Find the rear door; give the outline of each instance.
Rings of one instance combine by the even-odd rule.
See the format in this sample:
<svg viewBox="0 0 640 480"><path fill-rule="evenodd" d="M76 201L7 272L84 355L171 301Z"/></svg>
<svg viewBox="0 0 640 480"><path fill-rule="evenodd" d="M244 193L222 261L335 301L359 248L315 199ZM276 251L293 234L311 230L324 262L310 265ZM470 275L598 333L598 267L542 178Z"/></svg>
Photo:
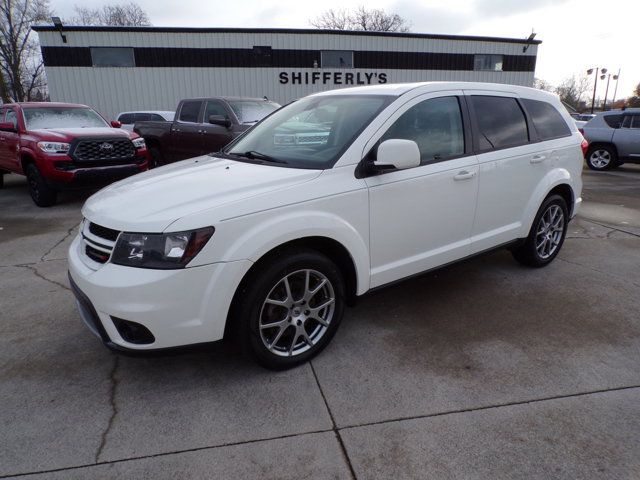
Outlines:
<svg viewBox="0 0 640 480"><path fill-rule="evenodd" d="M20 172L21 170L18 151L19 141L19 133L16 132L0 131L0 168L16 172ZM6 108L4 116L0 116L0 118L5 117L2 121L12 123L17 130L19 125L17 111L11 108Z"/></svg>
<svg viewBox="0 0 640 480"><path fill-rule="evenodd" d="M209 116L221 116L231 121L231 114L223 102L216 100L207 100L203 117L204 123L202 127L202 154L218 151L233 139L233 134L231 129L224 126L216 125L209 123Z"/></svg>
<svg viewBox="0 0 640 480"><path fill-rule="evenodd" d="M534 132L530 127L525 113L516 95L505 92L465 91L474 124L474 145L479 164L479 180L478 203L472 235L471 252L476 253L516 239L522 227L522 221L525 209L536 188L543 179L549 168L550 152L546 150L547 146L539 142L532 143Z"/></svg>
<svg viewBox="0 0 640 480"><path fill-rule="evenodd" d="M632 114L628 114L623 117L620 128L616 129L614 134L613 141L618 152L618 156L623 159L628 158L637 160L640 159L640 115Z"/></svg>
<svg viewBox="0 0 640 480"><path fill-rule="evenodd" d="M182 104L177 116L170 128L171 158L172 161L181 160L194 157L201 155L202 149L202 120L203 100L186 100Z"/></svg>

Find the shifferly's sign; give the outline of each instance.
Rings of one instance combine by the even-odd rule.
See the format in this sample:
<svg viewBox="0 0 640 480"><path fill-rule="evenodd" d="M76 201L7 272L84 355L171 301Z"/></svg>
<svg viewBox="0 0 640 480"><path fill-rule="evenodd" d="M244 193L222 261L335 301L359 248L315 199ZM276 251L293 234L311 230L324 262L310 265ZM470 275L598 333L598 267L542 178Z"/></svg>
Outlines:
<svg viewBox="0 0 640 480"><path fill-rule="evenodd" d="M331 72L327 71L323 72L317 71L307 72L284 71L279 73L279 81L281 84L302 85L328 84L341 85L360 85L383 84L387 83L387 73L365 72Z"/></svg>

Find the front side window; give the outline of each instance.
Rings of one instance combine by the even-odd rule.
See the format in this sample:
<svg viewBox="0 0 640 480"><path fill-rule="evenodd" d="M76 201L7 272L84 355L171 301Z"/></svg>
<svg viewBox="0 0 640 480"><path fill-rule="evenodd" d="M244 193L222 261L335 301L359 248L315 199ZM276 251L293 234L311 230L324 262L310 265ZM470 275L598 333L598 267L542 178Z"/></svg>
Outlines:
<svg viewBox="0 0 640 480"><path fill-rule="evenodd" d="M184 122L197 123L200 110L202 103L201 101L185 101L182 105L179 118L179 122Z"/></svg>
<svg viewBox="0 0 640 480"><path fill-rule="evenodd" d="M133 48L125 47L92 47L91 50L92 65L95 67L135 67L134 53Z"/></svg>
<svg viewBox="0 0 640 480"><path fill-rule="evenodd" d="M322 68L353 68L353 51L347 51L330 50L326 51L321 51L321 64Z"/></svg>
<svg viewBox="0 0 640 480"><path fill-rule="evenodd" d="M640 115L634 115L632 118L631 128L638 129L640 129Z"/></svg>
<svg viewBox="0 0 640 480"><path fill-rule="evenodd" d="M474 70L503 71L503 55L487 54L475 54L474 57Z"/></svg>
<svg viewBox="0 0 640 480"><path fill-rule="evenodd" d="M8 109L6 115L5 122L10 123L12 123L15 129L19 128L18 127L18 120L17 115L15 111L11 109Z"/></svg>
<svg viewBox="0 0 640 480"><path fill-rule="evenodd" d="M255 123L267 116L280 107L280 105L272 101L246 100L239 101L229 101L230 106L234 112L240 123Z"/></svg>
<svg viewBox="0 0 640 480"><path fill-rule="evenodd" d="M640 116L636 115L627 115L625 116L624 116L622 121L621 128L633 128L635 129L640 128Z"/></svg>
<svg viewBox="0 0 640 480"><path fill-rule="evenodd" d="M206 105L204 119L205 123L208 122L209 117L213 115L214 116L221 116L228 119L228 114L226 110L223 105L219 102L215 101L208 101Z"/></svg>
<svg viewBox="0 0 640 480"><path fill-rule="evenodd" d="M381 138L380 142L390 139L403 139L415 141L418 145L423 163L430 163L464 154L464 135L461 111L457 97L442 97L423 101L412 107L400 116Z"/></svg>
<svg viewBox="0 0 640 480"><path fill-rule="evenodd" d="M474 96L470 96L479 130L479 150L484 151L494 149L505 148L524 144L529 141L528 130L525 116L516 99L508 97L490 96Z"/></svg>
<svg viewBox="0 0 640 480"><path fill-rule="evenodd" d="M30 130L41 129L69 128L106 127L110 127L103 118L90 108L64 107L43 107L39 108L23 107L23 113L26 124L26 128Z"/></svg>
<svg viewBox="0 0 640 480"><path fill-rule="evenodd" d="M294 102L282 108L265 119L246 134L225 148L224 152L231 155L237 155L240 161L247 152L259 153L262 158L266 156L284 163L289 167L321 169L330 168L368 124L396 97L384 95L325 95L316 97L308 97Z"/></svg>
<svg viewBox="0 0 640 480"><path fill-rule="evenodd" d="M541 141L568 136L571 136L571 131L561 115L552 105L546 102L528 99L521 99L530 116Z"/></svg>

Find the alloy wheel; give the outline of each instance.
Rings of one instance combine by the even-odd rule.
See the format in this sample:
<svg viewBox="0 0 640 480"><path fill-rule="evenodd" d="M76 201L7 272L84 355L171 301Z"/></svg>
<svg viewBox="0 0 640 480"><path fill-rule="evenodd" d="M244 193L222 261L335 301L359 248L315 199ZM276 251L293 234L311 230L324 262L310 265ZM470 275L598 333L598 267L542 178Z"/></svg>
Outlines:
<svg viewBox="0 0 640 480"><path fill-rule="evenodd" d="M333 286L327 277L319 271L311 269L305 269L289 273L278 281L270 291L264 301L260 312L259 323L260 337L265 347L272 353L279 356L292 357L303 353L317 344L327 331L334 316L336 299Z"/></svg>
<svg viewBox="0 0 640 480"><path fill-rule="evenodd" d="M557 205L551 205L540 218L536 231L535 246L537 254L541 259L545 260L552 256L557 250L562 238L565 227L564 214L561 207Z"/></svg>
<svg viewBox="0 0 640 480"><path fill-rule="evenodd" d="M590 157L590 161L593 166L599 169L606 168L611 162L611 155L609 151L602 149L597 150L593 151Z"/></svg>

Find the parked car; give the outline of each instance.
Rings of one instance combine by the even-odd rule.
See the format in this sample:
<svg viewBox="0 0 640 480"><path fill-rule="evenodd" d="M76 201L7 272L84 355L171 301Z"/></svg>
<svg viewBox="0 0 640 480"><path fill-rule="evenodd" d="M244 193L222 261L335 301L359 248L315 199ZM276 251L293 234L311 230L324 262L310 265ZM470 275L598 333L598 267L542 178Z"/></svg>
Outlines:
<svg viewBox="0 0 640 480"><path fill-rule="evenodd" d="M86 105L42 102L5 104L0 109L0 187L3 173L13 172L27 176L29 191L34 202L42 208L56 204L58 190L70 188L102 186L107 183L141 172L148 168L147 152L144 140L134 133L121 130L119 122L108 123L102 116Z"/></svg>
<svg viewBox="0 0 640 480"><path fill-rule="evenodd" d="M582 127L581 131L589 143L589 147L585 157L588 168L600 171L616 168L624 163L640 163L640 107L635 109L617 110L598 113L595 117Z"/></svg>
<svg viewBox="0 0 640 480"><path fill-rule="evenodd" d="M129 112L122 112L118 114L117 119L122 125L122 128L133 132L135 122L150 121L160 121L162 122L167 121L172 122L176 113L172 111L131 111Z"/></svg>
<svg viewBox="0 0 640 480"><path fill-rule="evenodd" d="M585 142L556 95L529 88L494 84L439 82L359 87L315 94L283 107L219 152L157 169L106 188L89 199L83 209L84 223L69 249L70 282L80 305L80 314L90 329L113 349L144 351L219 340L226 334L236 336L262 365L276 369L290 367L313 357L324 348L336 332L348 303L374 289L488 250L508 246L518 262L535 267L547 266L561 250L569 221L581 206L581 173ZM326 141L294 146L275 141L284 124L289 129L305 115L322 109L331 113L322 122L330 131Z"/></svg>
<svg viewBox="0 0 640 480"><path fill-rule="evenodd" d="M260 120L280 107L277 103L268 100L255 98L213 97L207 98L182 100L177 107L177 116L173 122L136 122L133 130L143 137L147 143L153 167L209 153L218 151L236 137L248 129Z"/></svg>

